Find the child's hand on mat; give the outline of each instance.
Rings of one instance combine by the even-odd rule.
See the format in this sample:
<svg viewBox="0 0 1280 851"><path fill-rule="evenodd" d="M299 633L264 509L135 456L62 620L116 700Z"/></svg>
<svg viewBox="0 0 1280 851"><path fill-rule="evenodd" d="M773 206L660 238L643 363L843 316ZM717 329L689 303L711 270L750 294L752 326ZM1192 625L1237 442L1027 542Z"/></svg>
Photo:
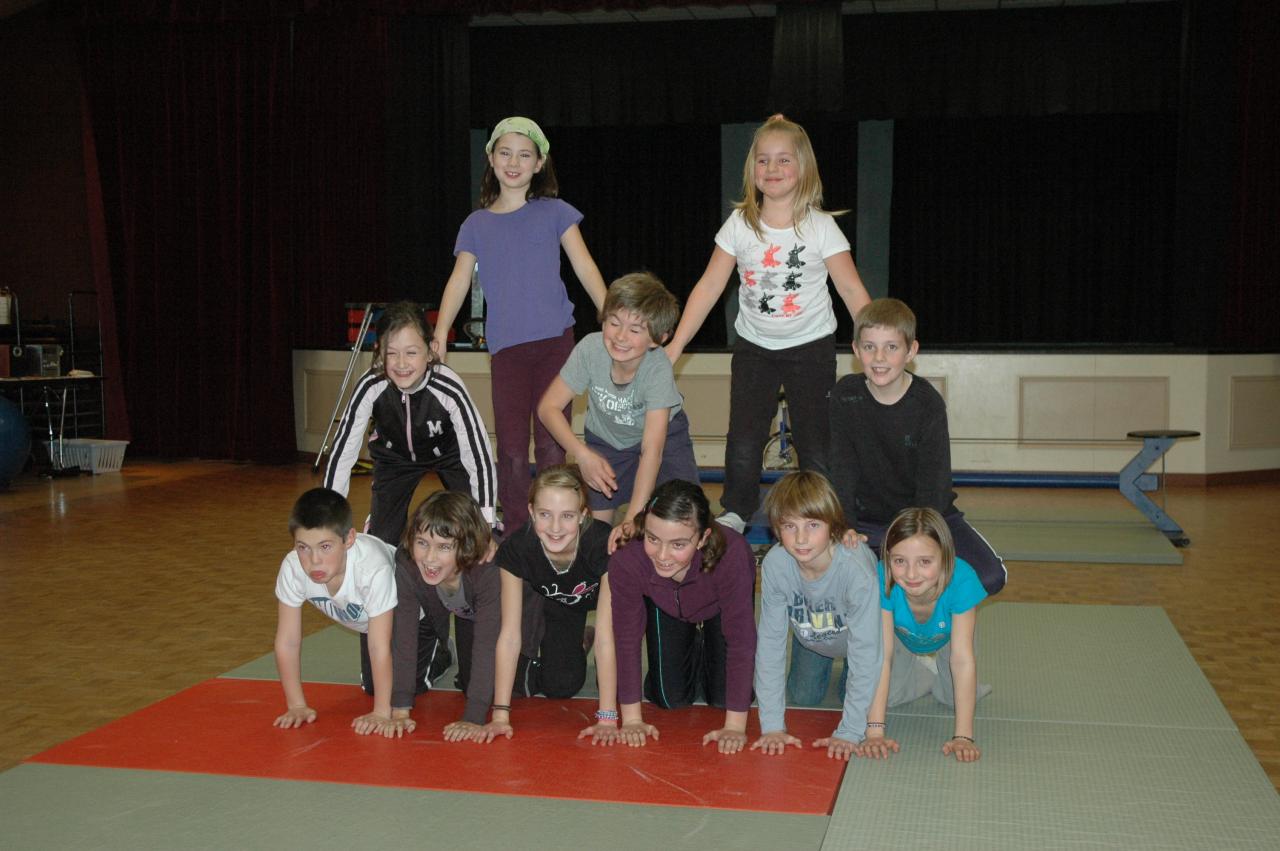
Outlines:
<svg viewBox="0 0 1280 851"><path fill-rule="evenodd" d="M446 741L453 742L473 741L484 742L484 726L470 722L464 721L449 722L443 729L443 736Z"/></svg>
<svg viewBox="0 0 1280 851"><path fill-rule="evenodd" d="M783 730L765 733L751 745L750 750L760 750L765 754L784 754L787 746L803 747L800 739Z"/></svg>
<svg viewBox="0 0 1280 851"><path fill-rule="evenodd" d="M399 738L414 731L416 727L416 723L409 715L407 710L393 710L391 718L382 724L378 731L387 738Z"/></svg>
<svg viewBox="0 0 1280 851"><path fill-rule="evenodd" d="M712 741L716 742L720 753L729 754L740 752L746 745L747 739L746 731L727 728L722 728L708 733L703 737L702 743L704 746Z"/></svg>
<svg viewBox="0 0 1280 851"><path fill-rule="evenodd" d="M853 528L846 530L841 539L841 543L848 549L856 549L860 543L868 540L868 536L857 533Z"/></svg>
<svg viewBox="0 0 1280 851"><path fill-rule="evenodd" d="M837 759L848 761L851 755L862 755L862 749L857 743L832 736L816 740L811 744L815 748L826 748L828 758Z"/></svg>
<svg viewBox="0 0 1280 851"><path fill-rule="evenodd" d="M657 728L643 721L630 721L623 723L618 732L618 739L628 745L634 747L641 747L645 745L647 737L651 737L656 741L660 737Z"/></svg>
<svg viewBox="0 0 1280 851"><path fill-rule="evenodd" d="M870 735L861 743L860 754L863 758L881 759L887 759L891 754L899 752L899 744L893 739L880 735Z"/></svg>
<svg viewBox="0 0 1280 851"><path fill-rule="evenodd" d="M273 722L273 726L286 729L301 727L316 720L317 716L316 711L306 706L290 708L283 714L277 717Z"/></svg>
<svg viewBox="0 0 1280 851"><path fill-rule="evenodd" d="M381 732L383 725L390 723L391 719L387 716L382 715L376 712L371 712L364 715L359 716L354 719L351 724L356 733L360 735L367 735L373 733Z"/></svg>
<svg viewBox="0 0 1280 851"><path fill-rule="evenodd" d="M974 742L966 737L956 736L944 743L942 750L944 756L954 756L958 762L975 762L979 760L981 754L980 750Z"/></svg>
<svg viewBox="0 0 1280 851"><path fill-rule="evenodd" d="M592 745L602 744L611 745L621 740L621 735L615 721L599 721L594 724L585 728L579 734L577 738L581 739L590 736Z"/></svg>
<svg viewBox="0 0 1280 851"><path fill-rule="evenodd" d="M504 736L509 739L513 736L514 730L510 723L503 721L495 721L491 720L478 730L472 740L481 743L491 743L496 737Z"/></svg>
<svg viewBox="0 0 1280 851"><path fill-rule="evenodd" d="M611 498L617 487L616 476L610 464L599 454L585 449L576 460L585 480L590 487Z"/></svg>

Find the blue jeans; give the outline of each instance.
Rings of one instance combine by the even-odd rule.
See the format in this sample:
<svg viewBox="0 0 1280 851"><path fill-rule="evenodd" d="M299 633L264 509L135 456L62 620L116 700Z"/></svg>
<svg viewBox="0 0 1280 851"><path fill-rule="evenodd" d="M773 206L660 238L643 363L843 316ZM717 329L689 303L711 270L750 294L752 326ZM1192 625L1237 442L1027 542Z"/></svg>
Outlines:
<svg viewBox="0 0 1280 851"><path fill-rule="evenodd" d="M788 704L796 706L816 706L822 703L826 696L833 663L832 659L805 648L793 634L791 638L791 658L786 687ZM842 671L838 684L838 693L842 704L847 680L847 667L842 667Z"/></svg>

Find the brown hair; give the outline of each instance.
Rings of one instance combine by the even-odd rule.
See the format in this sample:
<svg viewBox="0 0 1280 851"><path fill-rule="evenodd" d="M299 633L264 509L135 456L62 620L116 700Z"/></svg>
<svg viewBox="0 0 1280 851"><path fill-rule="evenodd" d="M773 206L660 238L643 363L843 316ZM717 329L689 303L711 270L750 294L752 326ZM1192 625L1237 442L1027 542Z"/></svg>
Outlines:
<svg viewBox="0 0 1280 851"><path fill-rule="evenodd" d="M619 311L629 311L645 319L652 341L660 346L673 331L680 316L680 304L676 297L666 288L658 277L647 271L638 271L622 276L611 283L599 313L599 321L603 324L610 316Z"/></svg>
<svg viewBox="0 0 1280 851"><path fill-rule="evenodd" d="M459 571L468 570L483 560L491 540L491 529L480 508L470 496L464 493L451 491L440 491L429 496L420 503L411 516L400 543L404 549L411 552L413 540L417 535L429 533L437 537L454 540L456 546L455 557Z"/></svg>
<svg viewBox="0 0 1280 851"><path fill-rule="evenodd" d="M659 519L673 522L691 524L696 530L696 537L700 538L709 528L710 533L702 550L702 573L711 573L726 550L727 542L721 525L712 519L709 501L699 485L681 480L670 480L658 485L646 507L636 517L634 524L637 531L644 531L646 518L651 515Z"/></svg>
<svg viewBox="0 0 1280 851"><path fill-rule="evenodd" d="M817 519L827 524L832 539L838 543L848 527L844 513L830 482L820 473L802 470L787 474L770 489L765 500L765 506L769 521L775 535L780 537L779 528L785 517L794 517Z"/></svg>
<svg viewBox="0 0 1280 851"><path fill-rule="evenodd" d="M425 312L421 306L409 301L402 301L388 305L378 319L376 326L376 338L372 368L378 372L385 372L385 347L387 338L398 331L407 328L413 328L421 335L427 347L429 368L438 362L438 355L430 348L433 337L432 323L426 317Z"/></svg>
<svg viewBox="0 0 1280 851"><path fill-rule="evenodd" d="M300 529L314 530L321 529L331 531L344 539L352 528L352 510L346 498L335 491L324 487L316 487L305 492L294 502L289 519L289 531L292 536Z"/></svg>
<svg viewBox="0 0 1280 851"><path fill-rule="evenodd" d="M538 198L558 198L559 187L550 153L539 158L542 163L540 170L535 172L526 191L526 201ZM480 184L479 208L488 208L497 200L501 193L501 187L488 156L486 156L485 167ZM535 154L539 151L535 142Z"/></svg>
<svg viewBox="0 0 1280 851"><path fill-rule="evenodd" d="M865 328L879 327L896 331L902 335L908 348L916 339L916 316L909 306L899 299L886 297L873 300L863 307L856 316L854 337L855 345L860 339L862 332Z"/></svg>
<svg viewBox="0 0 1280 851"><path fill-rule="evenodd" d="M939 590L945 590L953 576L956 556L953 539L945 519L934 508L905 508L897 514L886 531L882 547L883 559L885 566L885 593L887 597L894 585L890 561L893 548L905 540L920 535L930 538L938 544L941 551Z"/></svg>

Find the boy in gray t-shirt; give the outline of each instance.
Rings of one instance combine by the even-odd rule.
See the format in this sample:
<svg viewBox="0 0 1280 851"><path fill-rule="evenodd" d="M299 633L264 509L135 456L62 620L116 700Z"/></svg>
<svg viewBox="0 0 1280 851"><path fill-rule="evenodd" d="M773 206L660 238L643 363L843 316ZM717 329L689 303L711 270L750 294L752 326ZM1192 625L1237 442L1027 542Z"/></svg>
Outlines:
<svg viewBox="0 0 1280 851"><path fill-rule="evenodd" d="M765 500L771 526L781 542L770 550L763 563L754 681L762 735L751 747L769 754L781 754L788 745L803 746L799 739L787 733L784 716L788 633L794 634L792 678L797 672L799 646L827 658L844 657L847 671L840 723L831 735L813 742L813 747L825 747L829 757L847 760L852 755L864 755L860 746L866 736L867 714L876 691L883 660L882 622L875 556L846 531L843 512L829 481L814 471L798 471L783 478L771 490ZM820 683L825 693L826 678Z"/></svg>
<svg viewBox="0 0 1280 851"><path fill-rule="evenodd" d="M611 542L630 532L635 515L645 506L657 484L672 479L699 481L688 425L670 362L659 348L669 337L679 315L679 303L657 277L645 271L625 275L611 284L599 316L603 328L580 341L538 405L538 417L565 450L573 454L591 490L589 501L594 517L611 522L617 507L630 503L626 515L611 536ZM563 413L565 406L584 391L587 396L587 412L583 439L579 439Z"/></svg>

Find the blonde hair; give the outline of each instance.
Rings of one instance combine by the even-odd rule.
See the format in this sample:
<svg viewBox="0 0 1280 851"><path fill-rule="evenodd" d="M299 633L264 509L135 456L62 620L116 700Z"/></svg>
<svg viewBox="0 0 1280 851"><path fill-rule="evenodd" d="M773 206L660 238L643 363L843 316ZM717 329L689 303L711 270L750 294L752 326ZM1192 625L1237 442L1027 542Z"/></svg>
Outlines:
<svg viewBox="0 0 1280 851"><path fill-rule="evenodd" d="M628 273L610 284L599 314L599 321L603 324L609 316L620 311L627 311L643 317L653 343L661 345L674 329L680 315L680 303L656 275L646 271Z"/></svg>
<svg viewBox="0 0 1280 851"><path fill-rule="evenodd" d="M832 539L838 542L848 528L844 513L830 482L820 473L802 470L787 474L770 489L765 500L765 507L774 535L780 537L779 528L786 517L806 518L819 520L828 525Z"/></svg>
<svg viewBox="0 0 1280 851"><path fill-rule="evenodd" d="M574 492L578 495L581 510L585 513L589 511L588 487L577 464L558 464L540 470L531 484L528 494L528 502L530 506L534 504L538 493L544 488L558 488Z"/></svg>
<svg viewBox="0 0 1280 851"><path fill-rule="evenodd" d="M742 200L734 206L758 238L763 239L761 208L762 194L755 184L755 164L761 139L769 133L782 133L788 136L794 145L798 177L792 212L792 222L798 236L810 210L822 211L823 189L816 159L809 137L803 127L778 113L771 116L756 129L743 171ZM842 215L845 211L827 211L834 215Z"/></svg>
<svg viewBox="0 0 1280 851"><path fill-rule="evenodd" d="M886 531L882 547L883 559L885 566L885 595L889 595L894 585L890 561L893 548L907 539L920 535L930 538L937 543L941 551L941 559L938 588L940 592L949 585L953 576L956 557L953 539L945 519L934 508L905 508L897 514Z"/></svg>
<svg viewBox="0 0 1280 851"><path fill-rule="evenodd" d="M412 553L413 538L421 534L429 533L437 537L453 540L456 546L455 559L459 571L469 570L484 558L491 540L491 529L480 508L469 495L461 492L441 491L428 496L413 512L402 536L401 545Z"/></svg>
<svg viewBox="0 0 1280 851"><path fill-rule="evenodd" d="M856 316L854 338L855 342L860 340L863 329L876 327L889 329L901 333L908 348L916 339L916 316L908 305L896 298L879 298L870 302L861 309Z"/></svg>

